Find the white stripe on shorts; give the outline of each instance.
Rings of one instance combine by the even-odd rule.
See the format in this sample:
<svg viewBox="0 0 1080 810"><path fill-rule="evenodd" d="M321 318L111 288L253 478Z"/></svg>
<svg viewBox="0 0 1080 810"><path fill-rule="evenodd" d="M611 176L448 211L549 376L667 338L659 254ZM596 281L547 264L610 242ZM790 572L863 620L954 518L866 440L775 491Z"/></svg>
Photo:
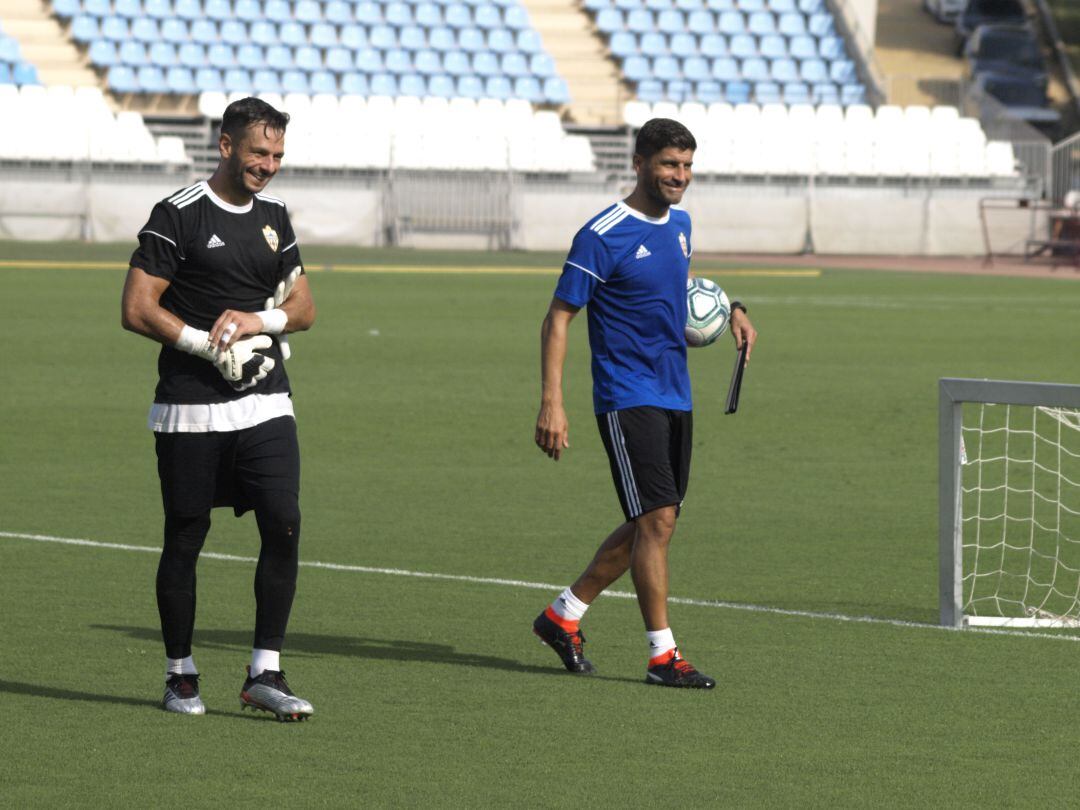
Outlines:
<svg viewBox="0 0 1080 810"><path fill-rule="evenodd" d="M618 418L618 411L612 411L606 415L613 448L617 464L619 468L623 492L631 518L635 518L642 513L641 504L628 453L626 449L624 436Z"/></svg>

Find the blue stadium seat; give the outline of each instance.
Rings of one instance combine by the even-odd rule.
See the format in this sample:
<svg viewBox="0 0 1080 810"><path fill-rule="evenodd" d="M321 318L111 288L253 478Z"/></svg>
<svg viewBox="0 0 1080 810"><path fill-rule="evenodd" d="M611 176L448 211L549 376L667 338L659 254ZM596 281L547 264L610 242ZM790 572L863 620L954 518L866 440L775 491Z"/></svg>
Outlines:
<svg viewBox="0 0 1080 810"><path fill-rule="evenodd" d="M197 89L191 68L176 66L168 69L165 80L166 86L169 92L177 94L191 94L197 92Z"/></svg>
<svg viewBox="0 0 1080 810"><path fill-rule="evenodd" d="M155 19L165 19L173 16L173 12L171 0L144 0L143 7L144 14Z"/></svg>
<svg viewBox="0 0 1080 810"><path fill-rule="evenodd" d="M671 35L669 42L669 46L672 53L679 55L698 55L699 49L697 39L692 33L686 32L682 32Z"/></svg>
<svg viewBox="0 0 1080 810"><path fill-rule="evenodd" d="M754 99L757 104L777 104L782 102L781 91L779 85L772 81L754 82Z"/></svg>
<svg viewBox="0 0 1080 810"><path fill-rule="evenodd" d="M807 26L807 30L813 35L819 38L836 34L832 15L826 11L822 11L809 15Z"/></svg>
<svg viewBox="0 0 1080 810"><path fill-rule="evenodd" d="M263 46L277 43L276 27L271 23L263 20L252 22L249 34L246 24L238 20L224 22L221 27L220 37L223 42L238 46L250 42Z"/></svg>
<svg viewBox="0 0 1080 810"><path fill-rule="evenodd" d="M443 73L442 59L439 52L428 49L424 49L416 52L413 58L413 66L415 71L422 75L429 76Z"/></svg>
<svg viewBox="0 0 1080 810"><path fill-rule="evenodd" d="M839 104L840 100L839 92L836 86L831 83L826 82L814 84L811 89L811 95L812 103L817 104Z"/></svg>
<svg viewBox="0 0 1080 810"><path fill-rule="evenodd" d="M411 7L407 3L396 0L393 2L389 2L383 6L383 14L384 18L387 23L396 27L401 27L413 24L413 16Z"/></svg>
<svg viewBox="0 0 1080 810"><path fill-rule="evenodd" d="M472 53L486 50L486 41L483 33L478 29L473 27L465 28L459 30L457 36L458 46L461 50Z"/></svg>
<svg viewBox="0 0 1080 810"><path fill-rule="evenodd" d="M774 14L782 14L790 12L798 11L797 3L793 0L768 0L768 7Z"/></svg>
<svg viewBox="0 0 1080 810"><path fill-rule="evenodd" d="M736 0L736 5L739 10L745 13L749 13L766 9L765 0Z"/></svg>
<svg viewBox="0 0 1080 810"><path fill-rule="evenodd" d="M755 82L763 82L769 80L770 75L768 63L765 59L758 57L753 57L743 60L740 64L740 73L742 78L748 81Z"/></svg>
<svg viewBox="0 0 1080 810"><path fill-rule="evenodd" d="M377 95L393 97L397 95L397 82L395 77L389 74L383 73L372 75L369 80L369 91L371 95Z"/></svg>
<svg viewBox="0 0 1080 810"><path fill-rule="evenodd" d="M804 14L808 15L816 13L824 9L825 5L824 0L797 0L798 10Z"/></svg>
<svg viewBox="0 0 1080 810"><path fill-rule="evenodd" d="M748 19L747 26L749 32L759 36L776 33L776 21L774 15L766 11L759 11L751 13Z"/></svg>
<svg viewBox="0 0 1080 810"><path fill-rule="evenodd" d="M278 93L282 92L282 87L279 73L275 70L265 68L256 70L252 72L252 85L255 92L268 93Z"/></svg>
<svg viewBox="0 0 1080 810"><path fill-rule="evenodd" d="M636 35L630 32L619 31L614 33L611 37L609 43L609 48L613 56L621 59L638 53L638 44Z"/></svg>
<svg viewBox="0 0 1080 810"><path fill-rule="evenodd" d="M108 0L84 0L83 5L83 12L90 15L100 18L106 18L112 14L111 2Z"/></svg>
<svg viewBox="0 0 1080 810"><path fill-rule="evenodd" d="M513 78L521 76L530 75L529 61L525 55L516 52L512 53L503 54L500 60L500 70L503 75Z"/></svg>
<svg viewBox="0 0 1080 810"><path fill-rule="evenodd" d="M450 77L446 75L435 75L428 78L428 95L432 97L443 98L449 98L453 97L456 91L456 86L454 80Z"/></svg>
<svg viewBox="0 0 1080 810"><path fill-rule="evenodd" d="M719 32L729 36L746 32L746 25L744 17L740 12L733 10L730 10L721 12L718 20L717 27Z"/></svg>
<svg viewBox="0 0 1080 810"><path fill-rule="evenodd" d="M381 50L388 50L397 46L397 37L395 29L388 25L381 24L370 28L368 38L370 47L375 47Z"/></svg>
<svg viewBox="0 0 1080 810"><path fill-rule="evenodd" d="M371 47L367 47L357 51L355 59L355 65L358 71L368 74L373 74L382 73L384 69L383 64L381 51Z"/></svg>
<svg viewBox="0 0 1080 810"><path fill-rule="evenodd" d="M148 57L146 51L146 46L141 42L130 40L120 44L117 55L119 62L133 67L137 67L148 64ZM93 45L91 48L91 56L93 49Z"/></svg>
<svg viewBox="0 0 1080 810"><path fill-rule="evenodd" d="M424 29L419 26L414 25L410 25L401 29L399 35L399 46L408 50L415 51L426 48L427 44Z"/></svg>
<svg viewBox="0 0 1080 810"><path fill-rule="evenodd" d="M642 101L651 103L663 100L664 94L663 84L656 80L645 80L638 83L637 88L637 98Z"/></svg>
<svg viewBox="0 0 1080 810"><path fill-rule="evenodd" d="M677 79L681 77L681 72L679 62L675 57L669 56L661 56L655 58L652 63L652 73L654 77L665 81L669 81Z"/></svg>
<svg viewBox="0 0 1080 810"><path fill-rule="evenodd" d="M544 100L542 88L538 80L533 77L520 77L514 81L514 96L528 101L532 103L539 103Z"/></svg>
<svg viewBox="0 0 1080 810"><path fill-rule="evenodd" d="M478 27L484 30L488 30L503 27L502 15L497 7L491 4L484 4L476 7L474 14L474 24Z"/></svg>
<svg viewBox="0 0 1080 810"><path fill-rule="evenodd" d="M469 27L473 24L471 11L468 7L461 3L457 3L446 8L444 19L446 25L453 28L465 28Z"/></svg>
<svg viewBox="0 0 1080 810"><path fill-rule="evenodd" d="M161 41L150 44L148 54L148 60L151 65L163 68L173 67L178 63L175 44ZM141 73L139 79L141 84L143 83Z"/></svg>
<svg viewBox="0 0 1080 810"><path fill-rule="evenodd" d="M690 13L705 8L705 3L701 0L675 0L675 7L685 12Z"/></svg>
<svg viewBox="0 0 1080 810"><path fill-rule="evenodd" d="M457 48L457 39L452 29L443 26L428 30L428 46L433 49L442 52L453 50Z"/></svg>
<svg viewBox="0 0 1080 810"><path fill-rule="evenodd" d="M63 19L69 19L79 14L81 10L81 5L79 0L53 0L52 7L54 13ZM7 74L10 76L10 69Z"/></svg>
<svg viewBox="0 0 1080 810"><path fill-rule="evenodd" d="M778 34L770 34L762 37L758 44L758 48L761 55L771 59L775 59L782 58L787 56L787 40L782 36Z"/></svg>
<svg viewBox="0 0 1080 810"><path fill-rule="evenodd" d="M342 27L340 31L340 41L342 46L355 51L367 46L368 43L367 32L363 26L355 24L349 24Z"/></svg>
<svg viewBox="0 0 1080 810"><path fill-rule="evenodd" d="M207 55L204 46L195 42L188 42L180 46L178 53L178 60L181 65L190 68L197 68L206 64L207 60Z"/></svg>
<svg viewBox="0 0 1080 810"><path fill-rule="evenodd" d="M355 18L358 23L368 26L378 25L382 23L382 14L379 5L371 0L364 0L357 4L354 12Z"/></svg>
<svg viewBox="0 0 1080 810"><path fill-rule="evenodd" d="M509 29L501 28L489 30L487 37L487 44L489 49L497 53L503 54L512 52L517 50L514 35Z"/></svg>
<svg viewBox="0 0 1080 810"><path fill-rule="evenodd" d="M672 34L682 32L686 30L686 20L683 13L675 9L667 9L659 13L656 23L658 29L665 33Z"/></svg>
<svg viewBox="0 0 1080 810"><path fill-rule="evenodd" d="M262 45L257 45L251 42L246 42L237 48L237 65L242 65L249 70L254 70L261 67L266 67L267 61L266 51L262 50Z"/></svg>
<svg viewBox="0 0 1080 810"><path fill-rule="evenodd" d="M516 31L526 30L531 28L531 22L528 14L525 8L519 5L511 5L506 8L503 14L504 25L509 29Z"/></svg>
<svg viewBox="0 0 1080 810"><path fill-rule="evenodd" d="M481 52L473 55L472 60L472 72L480 76L485 77L501 74L501 69L498 58L495 54L488 52Z"/></svg>
<svg viewBox="0 0 1080 810"><path fill-rule="evenodd" d="M655 23L654 16L651 11L643 8L639 8L628 13L626 20L626 28L628 30L643 34L655 30Z"/></svg>
<svg viewBox="0 0 1080 810"><path fill-rule="evenodd" d="M358 73L348 73L341 76L340 86L341 92L345 94L363 96L367 96L369 91L368 87L368 83L366 75Z"/></svg>
<svg viewBox="0 0 1080 810"><path fill-rule="evenodd" d="M263 18L273 22L280 23L288 21L292 19L292 12L288 0L264 0L263 5Z"/></svg>
<svg viewBox="0 0 1080 810"><path fill-rule="evenodd" d="M650 31L641 35L639 42L639 52L647 56L654 57L668 54L669 50L667 37L662 33L654 31Z"/></svg>
<svg viewBox="0 0 1080 810"><path fill-rule="evenodd" d="M423 76L413 73L399 77L398 84L398 91L401 96L406 96L423 97L427 95L427 81Z"/></svg>
<svg viewBox="0 0 1080 810"><path fill-rule="evenodd" d="M219 70L212 68L202 68L196 71L194 80L198 92L224 92L224 85L221 73Z"/></svg>
<svg viewBox="0 0 1080 810"><path fill-rule="evenodd" d="M399 76L413 72L412 57L410 52L400 48L396 48L386 52L384 56L384 65L386 71Z"/></svg>
<svg viewBox="0 0 1080 810"><path fill-rule="evenodd" d="M709 33L702 36L699 46L699 50L702 55L712 58L727 56L729 52L726 38L723 35L715 33Z"/></svg>
<svg viewBox="0 0 1080 810"><path fill-rule="evenodd" d="M624 76L630 81L639 82L652 78L652 73L651 66L648 58L641 56L631 56L624 61L622 67Z"/></svg>
<svg viewBox="0 0 1080 810"><path fill-rule="evenodd" d="M72 21L70 32L73 40L81 44L88 43L100 37L100 32L97 18L86 15L80 15L75 17Z"/></svg>
<svg viewBox="0 0 1080 810"><path fill-rule="evenodd" d="M800 79L799 65L796 61L788 58L779 58L772 61L770 67L770 74L772 79L777 82L782 84L792 82L798 82Z"/></svg>
<svg viewBox="0 0 1080 810"><path fill-rule="evenodd" d="M800 64L800 77L802 81L812 84L824 83L830 81L827 63L823 60L818 58L803 59Z"/></svg>
<svg viewBox="0 0 1080 810"><path fill-rule="evenodd" d="M239 54L232 46L222 43L214 43L207 48L207 60L210 66L220 69L232 67L236 63ZM263 59L262 50L256 45L241 46L241 53L245 47L250 50L243 55L249 57L257 54L259 63L253 67L260 67ZM240 62L252 68L250 58L245 58Z"/></svg>
<svg viewBox="0 0 1080 810"><path fill-rule="evenodd" d="M685 57L682 61L682 75L687 79L695 81L703 81L709 79L711 75L710 66L708 60L700 56Z"/></svg>
<svg viewBox="0 0 1080 810"><path fill-rule="evenodd" d="M174 11L175 16L190 21L204 18L202 5L200 0L175 0Z"/></svg>
<svg viewBox="0 0 1080 810"><path fill-rule="evenodd" d="M613 0L613 6L627 13L644 6L643 0Z"/></svg>
<svg viewBox="0 0 1080 810"><path fill-rule="evenodd" d="M548 102L558 104L565 104L570 102L570 96L568 88L565 81L559 76L546 78L543 83L543 92L544 96Z"/></svg>
<svg viewBox="0 0 1080 810"><path fill-rule="evenodd" d="M789 54L794 58L805 59L817 57L818 53L817 48L817 40L809 35L801 35L790 38L789 47Z"/></svg>
<svg viewBox="0 0 1080 810"><path fill-rule="evenodd" d="M236 0L234 11L234 16L241 21L250 22L254 22L262 19L262 10L260 0Z"/></svg>
<svg viewBox="0 0 1080 810"><path fill-rule="evenodd" d="M298 21L310 25L320 22L323 20L322 9L319 2L315 0L296 0L293 10L293 16Z"/></svg>
<svg viewBox="0 0 1080 810"><path fill-rule="evenodd" d="M860 84L845 84L840 89L840 103L845 106L859 104L865 104L866 100L866 96L865 87Z"/></svg>
<svg viewBox="0 0 1080 810"><path fill-rule="evenodd" d="M295 66L301 70L308 72L313 72L322 69L323 65L321 52L313 46L299 46L294 50L293 58Z"/></svg>
<svg viewBox="0 0 1080 810"><path fill-rule="evenodd" d="M513 96L513 87L512 80L505 76L494 76L487 79L484 85L484 95L489 98L493 98L505 101Z"/></svg>
<svg viewBox="0 0 1080 810"><path fill-rule="evenodd" d="M190 31L189 35L191 40L205 45L218 41L218 23L207 19L194 20L190 25ZM246 27L243 23L233 20L224 22L221 27L224 35L226 26L241 42L230 42L222 36L221 41L236 45L247 42Z"/></svg>
<svg viewBox="0 0 1080 810"><path fill-rule="evenodd" d="M719 13L730 10L736 10L736 5L734 0L705 0L706 8L714 12Z"/></svg>
<svg viewBox="0 0 1080 810"><path fill-rule="evenodd" d="M121 42L127 39L130 34L128 22L125 18L114 16L103 18L101 29L101 35L106 39L116 42Z"/></svg>
<svg viewBox="0 0 1080 810"><path fill-rule="evenodd" d="M658 13L665 10L671 9L673 6L671 0L644 0L643 7Z"/></svg>
<svg viewBox="0 0 1080 810"><path fill-rule="evenodd" d="M117 15L132 19L143 16L143 12L141 0L116 0L113 12Z"/></svg>
<svg viewBox="0 0 1080 810"><path fill-rule="evenodd" d="M459 97L476 99L484 96L484 85L482 79L477 76L462 76L457 79L456 88Z"/></svg>
<svg viewBox="0 0 1080 810"><path fill-rule="evenodd" d="M840 37L833 35L821 37L818 42L818 54L821 58L829 60L845 58L846 52L843 41Z"/></svg>
<svg viewBox="0 0 1080 810"><path fill-rule="evenodd" d="M326 21L339 26L354 22L350 5L342 0L330 0L326 5L324 11Z"/></svg>
<svg viewBox="0 0 1080 810"><path fill-rule="evenodd" d="M731 37L729 43L729 52L733 56L743 59L759 55L757 42L754 36L749 34L736 34Z"/></svg>
<svg viewBox="0 0 1080 810"><path fill-rule="evenodd" d="M283 73L281 79L281 92L289 93L310 94L310 88L307 73L297 70L291 70Z"/></svg>
<svg viewBox="0 0 1080 810"><path fill-rule="evenodd" d="M806 31L805 17L800 13L795 11L783 13L779 18L778 28L779 32L789 37L804 35Z"/></svg>
<svg viewBox="0 0 1080 810"><path fill-rule="evenodd" d="M163 71L158 66L151 65L141 67L136 70L137 81L141 91L147 93L166 93L168 89Z"/></svg>
<svg viewBox="0 0 1080 810"><path fill-rule="evenodd" d="M529 59L529 70L537 79L545 79L558 76L552 57L546 53L538 53L532 55Z"/></svg>
<svg viewBox="0 0 1080 810"><path fill-rule="evenodd" d="M798 104L809 104L811 99L809 86L802 82L789 82L782 85L782 94L784 103L789 105Z"/></svg>
<svg viewBox="0 0 1080 810"><path fill-rule="evenodd" d="M276 44L268 47L265 52L265 66L278 71L283 71L294 67L294 50L286 45ZM251 67L242 62L240 62L246 67Z"/></svg>
<svg viewBox="0 0 1080 810"><path fill-rule="evenodd" d="M525 29L518 32L516 36L516 41L518 50L524 53L535 53L543 51L543 47L542 42L538 33L535 29Z"/></svg>
<svg viewBox="0 0 1080 810"><path fill-rule="evenodd" d="M113 91L121 93L133 93L138 91L138 83L135 70L130 67L118 65L109 69L107 76L107 84Z"/></svg>
<svg viewBox="0 0 1080 810"><path fill-rule="evenodd" d="M302 24L294 21L290 21L281 24L278 30L278 40L284 44L299 46L307 43L307 36L305 28Z"/></svg>
<svg viewBox="0 0 1080 810"><path fill-rule="evenodd" d="M92 64L99 67L110 67L122 61L118 56L115 43L101 39L91 42L87 55ZM15 60L7 59L0 48L0 62L5 63ZM139 43L128 41L123 45L132 45L142 47Z"/></svg>
<svg viewBox="0 0 1080 810"><path fill-rule="evenodd" d="M427 28L433 28L442 25L442 13L438 5L432 2L423 2L416 7L415 12L415 19L416 23Z"/></svg>
<svg viewBox="0 0 1080 810"><path fill-rule="evenodd" d="M443 57L443 66L446 73L454 77L470 74L472 68L468 55L461 51L454 50L445 53Z"/></svg>
<svg viewBox="0 0 1080 810"><path fill-rule="evenodd" d="M236 92L251 93L253 88L251 75L247 70L240 68L233 68L226 71L223 76L223 82L225 86L226 92Z"/></svg>
<svg viewBox="0 0 1080 810"><path fill-rule="evenodd" d="M721 57L713 60L712 67L712 77L717 80L723 82L737 81L741 75L737 61L731 57Z"/></svg>
<svg viewBox="0 0 1080 810"><path fill-rule="evenodd" d="M692 86L689 82L682 80L673 80L667 82L665 86L665 96L668 101L679 102L690 99L692 91Z"/></svg>
<svg viewBox="0 0 1080 810"><path fill-rule="evenodd" d="M353 71L353 54L349 49L341 47L335 47L326 51L325 60L325 65L327 69L338 74L349 73Z"/></svg>
<svg viewBox="0 0 1080 810"><path fill-rule="evenodd" d="M337 79L332 72L323 70L312 73L309 77L309 84L310 92L314 94L328 94L335 95L339 92Z"/></svg>
<svg viewBox="0 0 1080 810"><path fill-rule="evenodd" d="M694 89L694 95L699 102L706 104L722 101L724 97L721 85L715 81L708 80L695 83Z"/></svg>
<svg viewBox="0 0 1080 810"><path fill-rule="evenodd" d="M594 13L594 14L603 8L608 7L610 4L609 0L583 0L583 6L586 11Z"/></svg>
<svg viewBox="0 0 1080 810"><path fill-rule="evenodd" d="M178 41L179 29L183 29L183 41L187 40L187 25L179 20L164 20L159 31L158 20L146 17L132 20L131 33L131 39L143 43L152 43L163 39L172 42Z"/></svg>
<svg viewBox="0 0 1080 810"><path fill-rule="evenodd" d="M597 15L595 21L598 29L601 33L610 34L625 29L625 24L623 14L620 10L611 7L600 10Z"/></svg>
<svg viewBox="0 0 1080 810"><path fill-rule="evenodd" d="M335 47L338 43L338 39L336 27L334 24L327 22L321 22L311 25L309 36L311 44L324 49Z"/></svg>
<svg viewBox="0 0 1080 810"><path fill-rule="evenodd" d="M854 62L846 59L839 59L831 62L829 66L829 76L832 82L842 85L849 84L857 82L857 76Z"/></svg>
<svg viewBox="0 0 1080 810"><path fill-rule="evenodd" d="M13 38L0 34L0 62L4 62L14 64L21 60L21 56L20 47L18 41Z"/></svg>
<svg viewBox="0 0 1080 810"><path fill-rule="evenodd" d="M218 22L233 18L233 12L231 4L228 0L206 0L204 8L204 13L207 18Z"/></svg>

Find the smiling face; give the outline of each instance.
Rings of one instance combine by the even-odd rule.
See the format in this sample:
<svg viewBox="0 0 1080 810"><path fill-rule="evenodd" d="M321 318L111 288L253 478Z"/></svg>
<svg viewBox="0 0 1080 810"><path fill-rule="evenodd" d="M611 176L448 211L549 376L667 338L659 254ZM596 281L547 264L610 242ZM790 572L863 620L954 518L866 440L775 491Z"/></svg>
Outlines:
<svg viewBox="0 0 1080 810"><path fill-rule="evenodd" d="M285 130L273 129L262 122L255 122L246 127L239 138L223 133L219 142L223 173L235 194L249 196L262 191L279 170L284 153Z"/></svg>
<svg viewBox="0 0 1080 810"><path fill-rule="evenodd" d="M634 155L633 164L637 177L637 187L634 194L640 199L643 197L662 214L669 206L680 203L691 180L694 150L668 146L646 158L639 154Z"/></svg>

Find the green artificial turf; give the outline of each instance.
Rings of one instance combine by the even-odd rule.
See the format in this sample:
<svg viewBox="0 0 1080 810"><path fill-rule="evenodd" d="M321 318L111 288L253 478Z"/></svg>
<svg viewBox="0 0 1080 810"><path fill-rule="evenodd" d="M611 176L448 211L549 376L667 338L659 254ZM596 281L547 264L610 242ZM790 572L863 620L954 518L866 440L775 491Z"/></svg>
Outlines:
<svg viewBox="0 0 1080 810"><path fill-rule="evenodd" d="M683 693L643 685L645 644L634 601L602 598L584 621L597 678L571 678L529 632L529 623L554 593L519 585L304 567L283 660L290 682L317 707L312 721L292 726L240 713L237 699L253 623L252 564L207 558L201 562L195 650L209 715L199 719L160 712L162 657L153 592L155 553L0 537L0 695L9 743L0 770L0 794L11 807L217 805L626 807L677 806L1063 806L1075 802L1077 643L1058 637L1003 636L692 605L673 606L673 630L689 659L721 682L714 693ZM736 416L721 415L733 354L730 341L691 353L696 429L691 487L672 547L672 594L691 599L931 624L937 617L937 381L942 375L1073 382L1079 285L1063 281L824 270L820 277L754 277L701 261L695 267L746 302L761 334ZM555 465L531 443L538 399L538 330L555 282L559 256L308 250L309 267L343 264L551 267L551 274L311 273L320 318L312 332L295 336L290 364L303 454L303 561L560 585L570 582L621 517L593 418L584 314L574 323L566 377L572 449ZM0 269L4 346L0 456L0 531L153 548L160 542L160 498L146 416L155 377L155 345L119 329L120 269ZM0 259L126 261L126 246L0 245ZM250 557L258 551L254 522L217 511L206 551Z"/></svg>

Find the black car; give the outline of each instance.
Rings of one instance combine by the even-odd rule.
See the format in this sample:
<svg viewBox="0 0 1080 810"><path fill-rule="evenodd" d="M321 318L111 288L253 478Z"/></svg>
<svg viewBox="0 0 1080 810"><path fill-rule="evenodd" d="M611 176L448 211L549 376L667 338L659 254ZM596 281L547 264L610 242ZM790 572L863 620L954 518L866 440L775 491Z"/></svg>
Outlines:
<svg viewBox="0 0 1080 810"><path fill-rule="evenodd" d="M973 80L981 73L991 73L1024 79L1045 89L1049 78L1045 60L1035 33L1028 26L994 24L979 26L968 40L964 50L967 78Z"/></svg>
<svg viewBox="0 0 1080 810"><path fill-rule="evenodd" d="M1045 88L1033 85L1029 80L1012 76L989 73L982 73L976 78L975 87L981 92L994 98L998 103L1006 108L1010 116L1027 122L1052 138L1056 137L1061 120L1060 113L1048 107L1048 99ZM983 111L980 117L986 117L989 111Z"/></svg>
<svg viewBox="0 0 1080 810"><path fill-rule="evenodd" d="M955 42L957 55L962 55L964 46L968 38L979 26L991 24L1000 24L1023 25L1027 20L1025 9L1019 0L969 0L965 10L956 18L955 29Z"/></svg>

